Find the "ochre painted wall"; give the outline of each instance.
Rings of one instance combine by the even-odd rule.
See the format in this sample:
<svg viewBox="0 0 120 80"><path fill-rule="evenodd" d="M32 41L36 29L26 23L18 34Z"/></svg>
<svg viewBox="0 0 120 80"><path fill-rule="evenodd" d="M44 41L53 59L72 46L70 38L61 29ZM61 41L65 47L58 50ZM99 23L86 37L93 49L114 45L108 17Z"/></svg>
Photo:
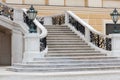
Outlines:
<svg viewBox="0 0 120 80"><path fill-rule="evenodd" d="M103 8L104 7L119 7L120 9L119 3L120 5L120 0L19 0L21 5L21 3L24 4L34 4L47 5L51 5L53 6L39 6L39 5L35 7L38 11L38 15L41 16L46 16L58 14L62 13L67 10L70 10L74 12L83 19L86 19L88 23L96 29L102 32L104 31L103 28L104 30L103 26L104 28L104 20L111 20L111 18L109 14L110 14L111 11L112 13L113 8L111 8L111 10L108 9L110 8ZM18 3L18 0L3 0L7 3ZM83 9L86 7L72 7L74 8L68 7L67 8L62 6L88 6L88 9ZM57 6L54 6L52 5L56 5ZM29 7L28 5L27 8ZM98 7L96 8L93 7ZM103 7L101 8L99 7ZM79 8L81 9L78 9Z"/></svg>
<svg viewBox="0 0 120 80"><path fill-rule="evenodd" d="M63 6L79 6L94 7L119 7L120 8L119 4L120 6L120 0L0 0L0 1L8 3L19 4L32 4L47 5L56 5L60 6L58 5Z"/></svg>

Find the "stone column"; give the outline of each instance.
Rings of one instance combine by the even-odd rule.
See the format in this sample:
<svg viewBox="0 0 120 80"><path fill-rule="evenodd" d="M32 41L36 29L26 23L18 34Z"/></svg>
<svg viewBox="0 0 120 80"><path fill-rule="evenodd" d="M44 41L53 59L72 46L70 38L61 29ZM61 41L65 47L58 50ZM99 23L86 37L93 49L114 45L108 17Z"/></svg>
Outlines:
<svg viewBox="0 0 120 80"><path fill-rule="evenodd" d="M12 43L12 47L11 45L12 49L12 64L17 63L21 63L23 58L22 59L23 53L23 37L22 32L16 30L12 30L12 41L11 39Z"/></svg>
<svg viewBox="0 0 120 80"><path fill-rule="evenodd" d="M23 62L30 62L34 60L34 58L38 58L45 57L41 54L40 53L40 37L38 33L29 33L24 36L25 42L25 50L24 55Z"/></svg>
<svg viewBox="0 0 120 80"><path fill-rule="evenodd" d="M112 51L111 55L116 57L120 57L120 34L110 34L112 41L111 43L112 47Z"/></svg>

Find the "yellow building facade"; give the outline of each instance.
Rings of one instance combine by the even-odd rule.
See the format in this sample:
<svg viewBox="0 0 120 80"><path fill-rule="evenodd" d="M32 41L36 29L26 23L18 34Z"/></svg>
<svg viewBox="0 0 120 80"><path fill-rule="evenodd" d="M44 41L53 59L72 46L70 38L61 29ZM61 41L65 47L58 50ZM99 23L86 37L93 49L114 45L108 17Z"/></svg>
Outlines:
<svg viewBox="0 0 120 80"><path fill-rule="evenodd" d="M31 4L46 5L53 5L68 6L78 6L93 7L119 7L120 1L120 0L74 0L76 1L72 0L0 0L1 1L6 3L21 4Z"/></svg>
<svg viewBox="0 0 120 80"><path fill-rule="evenodd" d="M99 31L103 32L104 33L106 32L105 29L106 31L105 27L107 23L112 23L112 21L110 15L110 14L114 8L120 8L120 0L0 0L2 2L4 2L10 4L23 5L30 4L34 4L36 9L38 10L38 15L43 16L47 16L57 14L59 14L65 11L66 10L70 10L76 13L79 17L83 19L92 26ZM28 5L27 8L29 7Z"/></svg>

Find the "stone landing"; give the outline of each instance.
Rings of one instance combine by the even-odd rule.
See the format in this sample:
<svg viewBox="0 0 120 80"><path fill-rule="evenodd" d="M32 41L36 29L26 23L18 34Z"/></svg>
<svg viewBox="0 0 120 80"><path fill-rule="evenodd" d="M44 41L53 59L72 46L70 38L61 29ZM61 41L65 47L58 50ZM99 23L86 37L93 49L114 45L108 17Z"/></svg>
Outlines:
<svg viewBox="0 0 120 80"><path fill-rule="evenodd" d="M112 71L111 70L107 71L90 71L89 73L89 71L73 72L58 72L46 73L42 72L44 73L40 72L38 73L34 72L36 73L32 72L33 73L27 72L29 73L23 72L16 72L6 71L6 68L8 68L8 66L6 67L0 67L0 80L120 80L120 75L119 77L120 73L120 70L114 71L116 70Z"/></svg>

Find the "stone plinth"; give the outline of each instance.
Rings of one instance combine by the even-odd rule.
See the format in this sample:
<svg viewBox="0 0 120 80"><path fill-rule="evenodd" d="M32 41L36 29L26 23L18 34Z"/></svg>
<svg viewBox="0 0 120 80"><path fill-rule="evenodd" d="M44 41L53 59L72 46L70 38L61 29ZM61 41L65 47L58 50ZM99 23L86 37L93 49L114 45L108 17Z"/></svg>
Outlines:
<svg viewBox="0 0 120 80"><path fill-rule="evenodd" d="M116 57L120 57L120 34L119 33L117 34L110 34L112 41L111 43L112 47L112 54L111 55Z"/></svg>
<svg viewBox="0 0 120 80"><path fill-rule="evenodd" d="M29 33L27 34L26 34L24 38L25 38L25 50L23 60L23 62L29 62L33 61L34 58L40 58L41 57L40 50L40 38L38 33Z"/></svg>

